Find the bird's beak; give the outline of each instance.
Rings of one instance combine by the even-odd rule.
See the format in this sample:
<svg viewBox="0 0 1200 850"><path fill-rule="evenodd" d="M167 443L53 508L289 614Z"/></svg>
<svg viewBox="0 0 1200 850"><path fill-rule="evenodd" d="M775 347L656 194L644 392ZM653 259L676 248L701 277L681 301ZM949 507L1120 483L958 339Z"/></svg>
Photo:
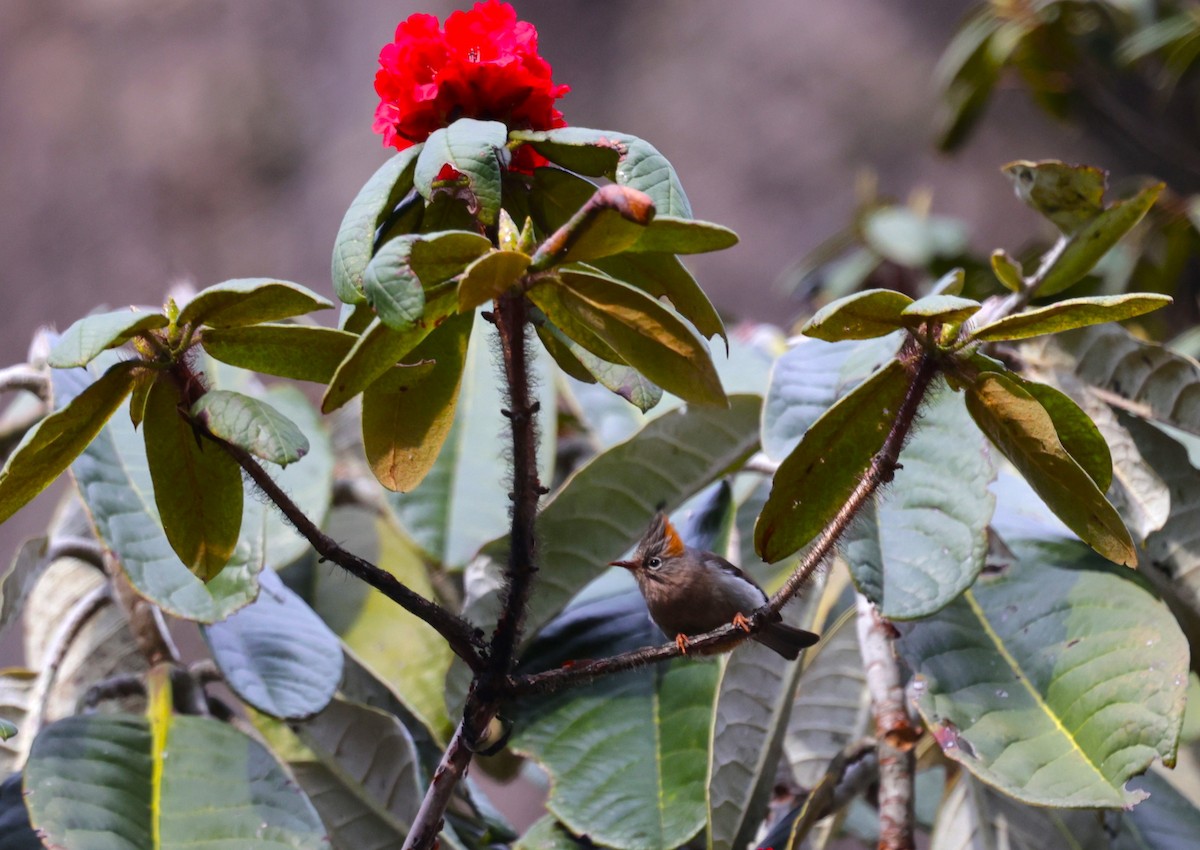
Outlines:
<svg viewBox="0 0 1200 850"><path fill-rule="evenodd" d="M637 569L637 563L633 561L623 560L609 562L608 566L618 566L632 571Z"/></svg>

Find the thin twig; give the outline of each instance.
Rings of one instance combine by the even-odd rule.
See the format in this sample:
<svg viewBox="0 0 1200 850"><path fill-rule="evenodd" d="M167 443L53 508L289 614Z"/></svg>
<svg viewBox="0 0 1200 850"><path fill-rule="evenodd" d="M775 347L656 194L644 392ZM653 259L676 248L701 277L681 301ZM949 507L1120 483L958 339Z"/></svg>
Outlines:
<svg viewBox="0 0 1200 850"><path fill-rule="evenodd" d="M878 798L880 825L879 850L911 850L915 847L914 828L914 785L915 761L913 746L920 734L905 709L904 688L898 660L895 653L892 627L880 618L873 605L864 595L856 594L857 628L867 685L875 717L880 784Z"/></svg>
<svg viewBox="0 0 1200 850"><path fill-rule="evenodd" d="M201 427L200 431L230 455L276 506L287 520L313 547L323 560L331 561L362 580L432 627L445 638L453 651L475 672L482 670L484 665L481 640L476 631L468 622L413 591L385 570L344 549L330 537L322 532L291 499L257 461L245 450L216 436Z"/></svg>
<svg viewBox="0 0 1200 850"><path fill-rule="evenodd" d="M465 742L464 719L459 724L434 774L415 819L403 846L403 850L433 847L444 824L444 813L459 782L465 774L473 753Z"/></svg>
<svg viewBox="0 0 1200 850"><path fill-rule="evenodd" d="M32 393L44 402L48 402L50 397L50 382L48 373L27 364L18 364L0 369L0 392L8 392L16 390L24 390Z"/></svg>
<svg viewBox="0 0 1200 850"><path fill-rule="evenodd" d="M751 631L747 633L732 625L726 625L705 634L687 638L689 650L699 654L731 648L765 626L771 619L811 578L814 572L822 565L854 518L880 487L891 481L897 468L899 454L912 429L918 409L938 371L937 362L931 354L920 354L917 359L910 385L886 439L855 489L839 511L816 538L796 569L778 592L750 617ZM644 666L681 655L681 650L673 643L630 651L611 657L528 675L510 677L507 689L514 695L550 693L604 676Z"/></svg>

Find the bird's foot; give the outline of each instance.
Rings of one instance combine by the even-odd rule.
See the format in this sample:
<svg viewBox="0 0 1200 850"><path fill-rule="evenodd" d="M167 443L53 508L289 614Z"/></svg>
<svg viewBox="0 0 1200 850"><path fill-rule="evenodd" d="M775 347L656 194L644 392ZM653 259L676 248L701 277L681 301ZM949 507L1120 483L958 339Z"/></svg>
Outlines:
<svg viewBox="0 0 1200 850"><path fill-rule="evenodd" d="M740 612L737 612L732 620L732 624L747 633L750 633L752 629L750 621Z"/></svg>
<svg viewBox="0 0 1200 850"><path fill-rule="evenodd" d="M687 655L689 643L687 636L681 633L678 633L675 638L675 642L682 654Z"/></svg>

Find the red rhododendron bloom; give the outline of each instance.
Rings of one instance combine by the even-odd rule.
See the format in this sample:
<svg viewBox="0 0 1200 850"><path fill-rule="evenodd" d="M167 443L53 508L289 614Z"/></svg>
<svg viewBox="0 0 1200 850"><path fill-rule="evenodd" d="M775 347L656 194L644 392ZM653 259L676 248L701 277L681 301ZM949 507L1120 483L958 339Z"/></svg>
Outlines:
<svg viewBox="0 0 1200 850"><path fill-rule="evenodd" d="M374 87L382 99L375 112L374 129L383 136L384 145L401 150L425 140L434 131L462 117L500 121L511 129L549 129L566 125L562 115L553 105L570 87L552 82L550 65L537 53L537 29L530 23L517 20L515 9L498 0L476 3L470 11L456 11L447 18L443 32L435 16L414 14L398 26L394 41L382 48ZM525 171L541 160L531 149L521 148L513 166Z"/></svg>

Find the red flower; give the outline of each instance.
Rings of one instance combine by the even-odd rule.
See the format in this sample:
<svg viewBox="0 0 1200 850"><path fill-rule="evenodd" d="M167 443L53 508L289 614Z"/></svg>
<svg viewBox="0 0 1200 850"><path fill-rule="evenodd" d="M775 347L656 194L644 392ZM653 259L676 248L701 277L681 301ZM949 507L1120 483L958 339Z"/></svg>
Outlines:
<svg viewBox="0 0 1200 850"><path fill-rule="evenodd" d="M394 41L381 49L375 87L382 100L375 112L374 129L383 136L383 144L401 150L425 140L434 131L461 117L500 121L511 129L549 129L566 125L562 115L553 105L570 87L552 82L550 65L537 53L537 30L530 22L518 21L513 7L497 0L476 3L470 11L456 11L448 17L442 32L435 16L414 14L398 26ZM512 167L526 171L544 161L526 146L518 150Z"/></svg>

